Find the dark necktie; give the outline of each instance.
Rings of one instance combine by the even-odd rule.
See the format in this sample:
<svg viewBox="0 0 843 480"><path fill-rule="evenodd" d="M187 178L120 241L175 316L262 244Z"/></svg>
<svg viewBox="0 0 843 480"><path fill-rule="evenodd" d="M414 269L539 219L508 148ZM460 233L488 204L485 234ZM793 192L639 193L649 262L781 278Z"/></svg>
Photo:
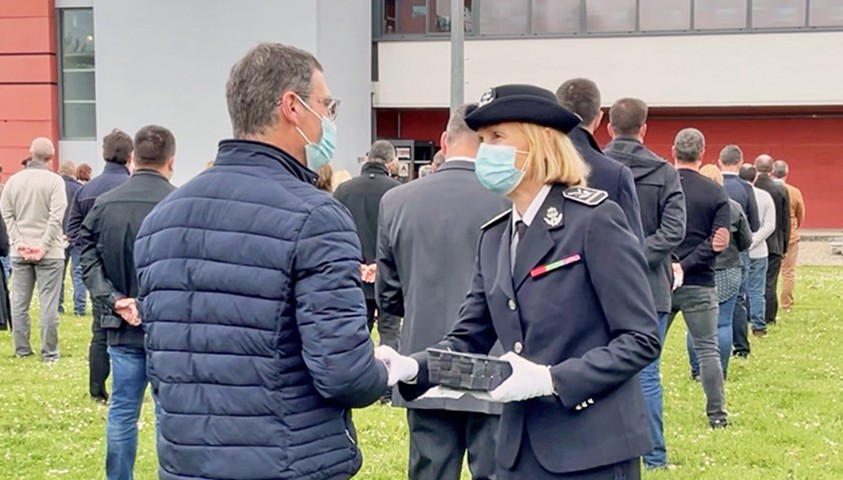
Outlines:
<svg viewBox="0 0 843 480"><path fill-rule="evenodd" d="M528 227L521 219L516 222L516 229L518 241L518 245L515 249L519 249L524 238L526 231Z"/></svg>

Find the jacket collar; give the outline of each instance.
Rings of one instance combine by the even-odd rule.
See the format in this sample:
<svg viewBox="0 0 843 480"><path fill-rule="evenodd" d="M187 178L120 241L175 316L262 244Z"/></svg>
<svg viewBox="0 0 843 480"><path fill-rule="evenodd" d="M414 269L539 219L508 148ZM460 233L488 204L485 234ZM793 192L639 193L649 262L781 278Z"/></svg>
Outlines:
<svg viewBox="0 0 843 480"><path fill-rule="evenodd" d="M49 166L47 163L31 160L26 164L26 169L36 169L49 170Z"/></svg>
<svg viewBox="0 0 843 480"><path fill-rule="evenodd" d="M135 171L133 178L137 177L142 178L146 177L146 178L164 181L168 183L170 182L164 175L159 172L155 170L149 169L144 169L142 168Z"/></svg>
<svg viewBox="0 0 843 480"><path fill-rule="evenodd" d="M316 182L317 174L299 162L290 154L272 145L257 141L233 139L220 141L215 165L232 165L253 166L259 164L271 167L280 168L299 180L312 185Z"/></svg>
<svg viewBox="0 0 843 480"><path fill-rule="evenodd" d="M554 184L538 211L534 220L527 229L524 238L519 241L518 250L512 275L514 287L516 292L529 276L529 272L551 251L555 244L551 231L562 228L564 224L564 216L563 216L565 201L563 194L568 186L561 184ZM509 251L509 243L505 248Z"/></svg>
<svg viewBox="0 0 843 480"><path fill-rule="evenodd" d="M361 168L361 174L369 174L382 175L389 176L389 171L386 165L378 162L366 162Z"/></svg>
<svg viewBox="0 0 843 480"><path fill-rule="evenodd" d="M454 159L445 162L437 169L437 173L439 172L453 170L475 171L475 163L471 161Z"/></svg>
<svg viewBox="0 0 843 480"><path fill-rule="evenodd" d="M103 171L104 175L106 173L111 174L115 173L128 175L130 174L129 170L126 165L124 165L112 162L106 162Z"/></svg>

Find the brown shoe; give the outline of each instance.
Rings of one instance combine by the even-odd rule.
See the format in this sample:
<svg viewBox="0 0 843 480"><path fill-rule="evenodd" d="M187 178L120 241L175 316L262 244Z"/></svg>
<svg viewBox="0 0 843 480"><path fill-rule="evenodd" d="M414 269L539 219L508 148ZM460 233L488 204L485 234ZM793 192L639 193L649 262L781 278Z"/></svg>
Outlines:
<svg viewBox="0 0 843 480"><path fill-rule="evenodd" d="M753 330L753 336L756 337L761 337L766 336L767 332L762 330Z"/></svg>

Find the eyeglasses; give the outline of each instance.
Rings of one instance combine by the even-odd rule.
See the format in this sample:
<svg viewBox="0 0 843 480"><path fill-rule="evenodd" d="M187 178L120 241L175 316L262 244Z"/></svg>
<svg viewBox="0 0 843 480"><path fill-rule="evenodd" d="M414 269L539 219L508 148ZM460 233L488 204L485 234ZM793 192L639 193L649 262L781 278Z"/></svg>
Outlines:
<svg viewBox="0 0 843 480"><path fill-rule="evenodd" d="M338 110L340 105L340 100L329 97L319 97L309 94L297 92L296 93L301 99L312 98L322 105L326 110L330 119L335 120L338 114Z"/></svg>

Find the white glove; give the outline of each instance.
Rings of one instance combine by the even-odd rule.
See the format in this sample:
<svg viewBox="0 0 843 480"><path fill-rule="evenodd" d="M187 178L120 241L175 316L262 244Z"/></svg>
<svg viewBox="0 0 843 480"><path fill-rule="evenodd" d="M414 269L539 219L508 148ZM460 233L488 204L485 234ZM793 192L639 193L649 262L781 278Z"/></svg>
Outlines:
<svg viewBox="0 0 843 480"><path fill-rule="evenodd" d="M510 377L494 390L490 392L491 399L496 402L505 403L522 401L538 397L554 395L553 385L550 371L550 367L536 364L512 352L508 352L499 359L509 361L513 371Z"/></svg>
<svg viewBox="0 0 843 480"><path fill-rule="evenodd" d="M392 387L399 382L407 383L417 378L419 367L418 361L410 357L401 355L390 347L382 345L375 349L375 357L384 362L388 370L388 386Z"/></svg>

